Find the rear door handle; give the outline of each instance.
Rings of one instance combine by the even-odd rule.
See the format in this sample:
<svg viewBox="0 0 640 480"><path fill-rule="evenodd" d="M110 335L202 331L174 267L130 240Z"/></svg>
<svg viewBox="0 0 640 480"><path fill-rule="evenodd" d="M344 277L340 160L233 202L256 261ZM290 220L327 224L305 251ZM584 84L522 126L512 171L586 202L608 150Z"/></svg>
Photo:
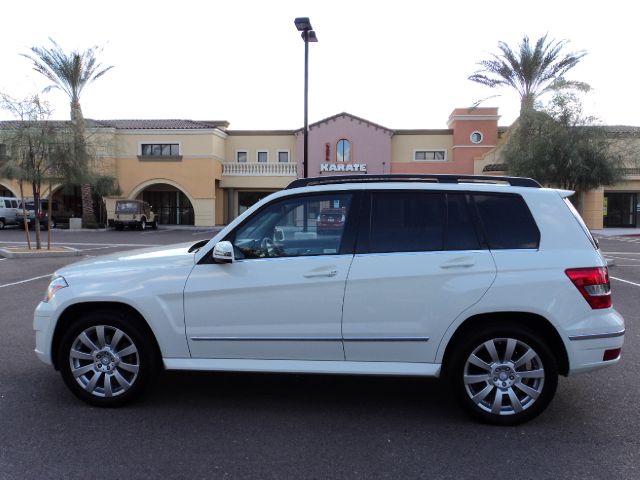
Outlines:
<svg viewBox="0 0 640 480"><path fill-rule="evenodd" d="M468 268L474 266L475 262L470 260L467 260L463 261L451 262L440 265L441 270L442 269L463 268Z"/></svg>
<svg viewBox="0 0 640 480"><path fill-rule="evenodd" d="M328 270L330 271L326 271L309 273L304 274L304 277L307 278L329 277L332 277L337 275L337 270Z"/></svg>

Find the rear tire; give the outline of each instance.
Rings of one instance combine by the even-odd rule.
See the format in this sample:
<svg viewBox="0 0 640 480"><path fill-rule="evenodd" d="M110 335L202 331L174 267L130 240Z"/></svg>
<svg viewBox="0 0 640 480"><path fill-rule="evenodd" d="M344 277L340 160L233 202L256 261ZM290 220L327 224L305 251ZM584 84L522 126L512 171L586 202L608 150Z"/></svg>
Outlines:
<svg viewBox="0 0 640 480"><path fill-rule="evenodd" d="M5 221L4 219L0 219L0 230L5 228Z"/></svg>
<svg viewBox="0 0 640 480"><path fill-rule="evenodd" d="M516 325L494 324L482 330L468 334L455 345L447 375L454 393L466 411L480 421L500 425L517 425L532 419L541 413L549 404L554 396L557 387L558 375L556 360L544 340L536 333L528 329Z"/></svg>
<svg viewBox="0 0 640 480"><path fill-rule="evenodd" d="M116 312L105 311L86 314L70 326L63 336L58 349L58 364L63 379L70 390L80 399L92 405L103 407L118 407L131 401L143 392L156 373L158 363L154 348L147 334L128 318Z"/></svg>

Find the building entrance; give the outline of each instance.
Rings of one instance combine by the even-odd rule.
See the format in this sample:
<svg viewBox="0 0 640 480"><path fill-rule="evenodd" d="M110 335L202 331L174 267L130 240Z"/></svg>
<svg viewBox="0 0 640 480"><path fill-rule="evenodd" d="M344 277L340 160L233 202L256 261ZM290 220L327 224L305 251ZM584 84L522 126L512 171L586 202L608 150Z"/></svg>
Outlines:
<svg viewBox="0 0 640 480"><path fill-rule="evenodd" d="M636 228L638 225L638 218L640 215L640 205L637 193L605 193L605 210L604 225L607 227L630 228Z"/></svg>
<svg viewBox="0 0 640 480"><path fill-rule="evenodd" d="M158 224L183 225L194 225L194 209L188 197L180 190L170 185L154 185L144 190L142 194L142 199L150 204L158 219Z"/></svg>

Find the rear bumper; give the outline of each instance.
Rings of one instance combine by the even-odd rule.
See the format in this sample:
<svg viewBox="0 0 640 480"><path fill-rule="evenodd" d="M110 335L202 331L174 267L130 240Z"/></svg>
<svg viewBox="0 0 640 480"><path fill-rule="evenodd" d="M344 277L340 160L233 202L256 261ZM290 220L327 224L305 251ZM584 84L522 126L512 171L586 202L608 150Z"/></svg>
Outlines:
<svg viewBox="0 0 640 480"><path fill-rule="evenodd" d="M620 354L616 359L604 361L603 358L606 351L622 348L624 344L624 325L619 330L608 332L596 333L585 335L577 335L569 337L569 346L571 350L570 357L570 374L585 372L589 372L597 369L614 365L620 361Z"/></svg>

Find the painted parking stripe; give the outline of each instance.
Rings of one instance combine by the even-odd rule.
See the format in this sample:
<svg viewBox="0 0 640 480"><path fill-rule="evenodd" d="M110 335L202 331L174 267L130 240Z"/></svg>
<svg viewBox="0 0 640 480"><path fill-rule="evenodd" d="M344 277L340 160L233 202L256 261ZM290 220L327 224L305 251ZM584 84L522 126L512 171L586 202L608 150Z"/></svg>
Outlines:
<svg viewBox="0 0 640 480"><path fill-rule="evenodd" d="M608 256L612 258L627 260L640 262L640 258L631 258L619 256L609 254Z"/></svg>
<svg viewBox="0 0 640 480"><path fill-rule="evenodd" d="M48 275L44 275L36 277L11 283L0 285L0 288L3 288L21 284L49 277L53 274L46 274Z"/></svg>
<svg viewBox="0 0 640 480"><path fill-rule="evenodd" d="M615 280L625 283L630 284L635 286L640 287L640 284L623 279L615 277L610 276L609 278Z"/></svg>
<svg viewBox="0 0 640 480"><path fill-rule="evenodd" d="M52 242L52 245L62 245L85 246L101 246L124 247L150 247L161 246L161 244L126 244L104 243L93 243L71 242ZM0 245L2 244L23 245L27 245L27 242L11 241L0 241Z"/></svg>

